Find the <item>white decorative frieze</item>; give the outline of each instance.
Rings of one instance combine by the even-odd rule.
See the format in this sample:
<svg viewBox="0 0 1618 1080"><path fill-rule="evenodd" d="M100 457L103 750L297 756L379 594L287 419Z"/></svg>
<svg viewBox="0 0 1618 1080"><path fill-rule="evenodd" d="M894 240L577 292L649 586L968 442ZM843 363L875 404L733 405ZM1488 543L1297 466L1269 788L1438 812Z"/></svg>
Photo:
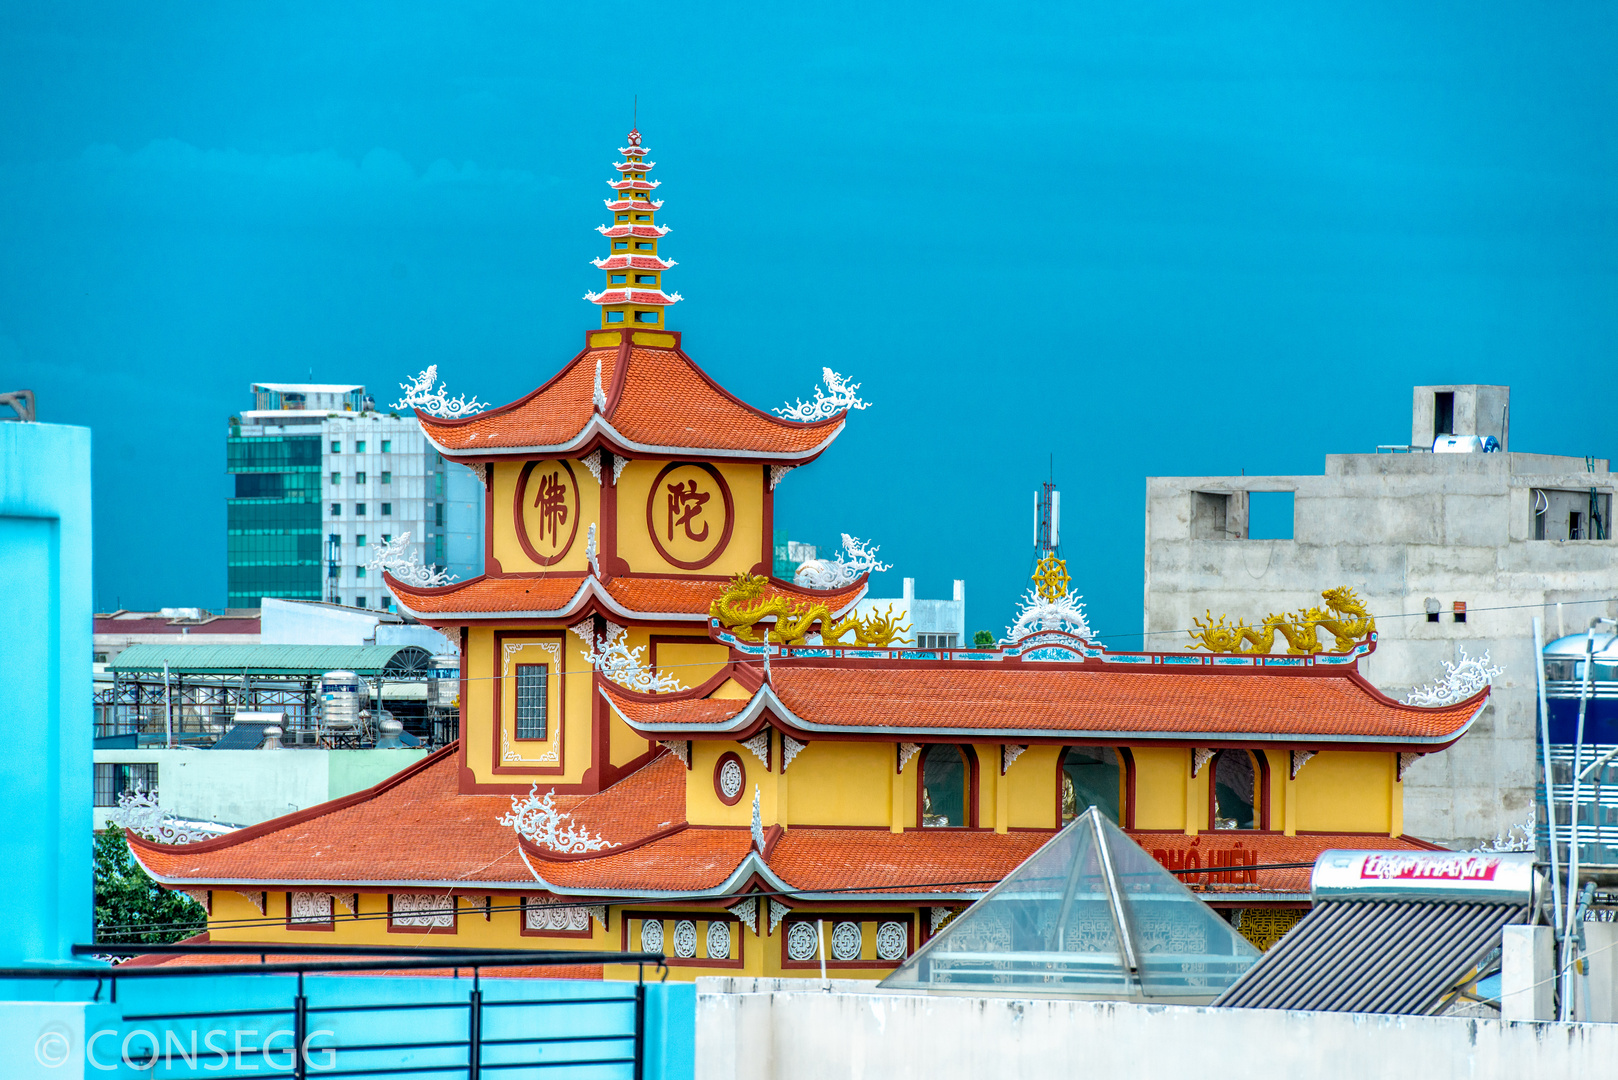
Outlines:
<svg viewBox="0 0 1618 1080"><path fill-rule="evenodd" d="M1048 631L1058 631L1089 640L1093 634L1086 615L1082 597L1070 590L1052 599L1044 598L1035 588L1030 588L1021 599L1013 624L1006 629L1004 643L1014 643L1033 634Z"/></svg>
<svg viewBox="0 0 1618 1080"><path fill-rule="evenodd" d="M524 927L530 932L589 932L591 917L590 909L583 906L553 906L545 903L542 897L525 897Z"/></svg>
<svg viewBox="0 0 1618 1080"><path fill-rule="evenodd" d="M397 927L424 928L453 928L455 924L455 900L450 894L418 893L394 893L391 899L391 923Z"/></svg>
<svg viewBox="0 0 1618 1080"><path fill-rule="evenodd" d="M732 947L731 922L716 919L708 922L706 947L707 951L707 959L718 960L727 960L731 958Z"/></svg>
<svg viewBox="0 0 1618 1080"><path fill-rule="evenodd" d="M816 925L808 921L796 921L787 931L787 951L789 959L800 962L814 959L818 951L818 938Z"/></svg>
<svg viewBox="0 0 1618 1080"><path fill-rule="evenodd" d="M302 923L322 926L329 925L333 920L333 898L331 894L322 892L291 892L290 899L289 924L296 925Z"/></svg>
<svg viewBox="0 0 1618 1080"><path fill-rule="evenodd" d="M498 821L500 825L509 827L536 845L560 853L580 853L598 850L610 846L608 841L572 822L570 814L559 810L555 804L555 792L553 787L543 798L537 796L538 783L534 783L527 797L519 801L516 796L511 796L512 810Z"/></svg>
<svg viewBox="0 0 1618 1080"><path fill-rule="evenodd" d="M782 732L782 772L784 773L795 758L808 744L796 740Z"/></svg>
<svg viewBox="0 0 1618 1080"><path fill-rule="evenodd" d="M769 733L770 729L766 727L751 738L741 742L741 745L753 753L768 770L769 764Z"/></svg>
<svg viewBox="0 0 1618 1080"><path fill-rule="evenodd" d="M876 943L877 959L892 962L903 960L907 953L909 937L905 923L896 921L890 921L879 924Z"/></svg>
<svg viewBox="0 0 1618 1080"><path fill-rule="evenodd" d="M729 908L730 913L736 916L741 924L746 926L750 931L757 934L758 898L750 897L749 898Z"/></svg>

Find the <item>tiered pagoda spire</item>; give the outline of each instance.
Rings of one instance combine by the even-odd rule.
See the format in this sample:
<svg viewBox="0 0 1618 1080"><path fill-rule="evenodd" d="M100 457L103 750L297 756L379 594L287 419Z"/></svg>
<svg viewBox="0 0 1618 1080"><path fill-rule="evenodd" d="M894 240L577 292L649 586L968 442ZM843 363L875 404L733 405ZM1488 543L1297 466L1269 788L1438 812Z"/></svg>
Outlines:
<svg viewBox="0 0 1618 1080"><path fill-rule="evenodd" d="M646 179L655 162L644 161L646 152L637 129L628 134L628 146L618 150L625 160L613 163L621 177L608 182L616 194L605 203L613 217L612 224L599 226L597 231L610 241L609 257L592 261L595 266L606 273L606 289L586 294L586 299L600 306L603 329L629 324L663 329L665 308L681 299L678 293L665 293L662 288L662 274L677 264L658 255L658 242L670 229L655 222L663 201L650 197L660 181Z"/></svg>

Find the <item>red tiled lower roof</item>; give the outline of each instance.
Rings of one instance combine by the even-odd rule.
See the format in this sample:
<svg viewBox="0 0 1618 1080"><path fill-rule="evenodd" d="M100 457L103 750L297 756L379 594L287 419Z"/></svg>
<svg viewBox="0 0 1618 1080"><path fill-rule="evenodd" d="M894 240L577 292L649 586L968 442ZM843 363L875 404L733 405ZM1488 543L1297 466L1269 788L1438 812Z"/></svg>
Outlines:
<svg viewBox="0 0 1618 1080"><path fill-rule="evenodd" d="M894 833L886 829L837 829L796 826L785 831L771 853L769 867L794 886L807 892L855 888L867 891L981 893L990 886L973 882L998 881L1052 838L1054 831L1022 830L1001 834L992 831L925 829Z"/></svg>
<svg viewBox="0 0 1618 1080"><path fill-rule="evenodd" d="M799 660L775 663L760 702L784 722L806 731L895 732L1089 737L1100 734L1268 739L1278 737L1323 742L1343 740L1404 745L1429 745L1457 738L1482 707L1487 691L1457 704L1438 708L1411 707L1387 698L1353 672L1232 673L1215 670L1161 671L1121 665L959 661L933 664ZM740 714L690 698L655 702L613 694L613 704L629 723L658 738L675 734L672 724L695 733L724 727Z"/></svg>
<svg viewBox="0 0 1618 1080"><path fill-rule="evenodd" d="M416 615L514 612L571 614L581 586L595 579L582 573L531 577L500 577L482 576L439 588L424 588L401 583L389 576L387 581L404 607ZM706 619L712 601L725 591L726 582L708 576L617 576L598 586L617 606L634 614ZM836 616L857 603L867 587L864 575L854 583L838 590L812 591L772 578L764 599L779 595L795 602L826 602Z"/></svg>

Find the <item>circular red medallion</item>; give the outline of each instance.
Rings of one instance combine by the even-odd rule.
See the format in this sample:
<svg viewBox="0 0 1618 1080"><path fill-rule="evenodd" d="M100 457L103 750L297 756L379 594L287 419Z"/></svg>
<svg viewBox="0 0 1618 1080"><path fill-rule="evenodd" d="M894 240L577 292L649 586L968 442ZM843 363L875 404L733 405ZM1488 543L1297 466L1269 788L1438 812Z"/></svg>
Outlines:
<svg viewBox="0 0 1618 1080"><path fill-rule="evenodd" d="M696 570L710 565L724 552L734 528L734 504L730 490L718 469L711 464L671 462L661 470L652 484L647 500L647 525L654 547L668 562L683 569Z"/></svg>
<svg viewBox="0 0 1618 1080"><path fill-rule="evenodd" d="M744 795L746 783L746 773L745 768L738 754L732 751L722 754L715 766L714 777L714 785L717 796L727 806L735 805Z"/></svg>
<svg viewBox="0 0 1618 1080"><path fill-rule="evenodd" d="M580 513L578 484L570 462L564 459L547 459L527 462L520 475L515 492L514 515L517 535L521 546L530 559L542 566L552 565L561 560L569 551L578 531Z"/></svg>

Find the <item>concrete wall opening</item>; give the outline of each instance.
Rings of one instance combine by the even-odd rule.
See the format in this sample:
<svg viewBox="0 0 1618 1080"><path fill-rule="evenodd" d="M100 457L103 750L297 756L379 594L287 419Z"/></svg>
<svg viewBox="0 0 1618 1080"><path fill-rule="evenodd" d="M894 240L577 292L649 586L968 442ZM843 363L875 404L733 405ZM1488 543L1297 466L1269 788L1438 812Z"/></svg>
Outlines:
<svg viewBox="0 0 1618 1080"><path fill-rule="evenodd" d="M1220 540L1232 538L1230 527L1232 523L1231 504L1232 498L1230 493L1199 492L1192 492L1191 539Z"/></svg>
<svg viewBox="0 0 1618 1080"><path fill-rule="evenodd" d="M1453 391L1446 391L1434 393L1434 427L1433 434L1435 439L1440 436L1455 434L1454 413L1455 395Z"/></svg>
<svg viewBox="0 0 1618 1080"><path fill-rule="evenodd" d="M1530 496L1531 534L1534 540L1604 540L1612 538L1611 509L1611 494L1594 489L1567 490L1533 489Z"/></svg>
<svg viewBox="0 0 1618 1080"><path fill-rule="evenodd" d="M1294 492L1250 492L1249 497L1249 523L1248 536L1253 539L1293 540L1294 536Z"/></svg>

